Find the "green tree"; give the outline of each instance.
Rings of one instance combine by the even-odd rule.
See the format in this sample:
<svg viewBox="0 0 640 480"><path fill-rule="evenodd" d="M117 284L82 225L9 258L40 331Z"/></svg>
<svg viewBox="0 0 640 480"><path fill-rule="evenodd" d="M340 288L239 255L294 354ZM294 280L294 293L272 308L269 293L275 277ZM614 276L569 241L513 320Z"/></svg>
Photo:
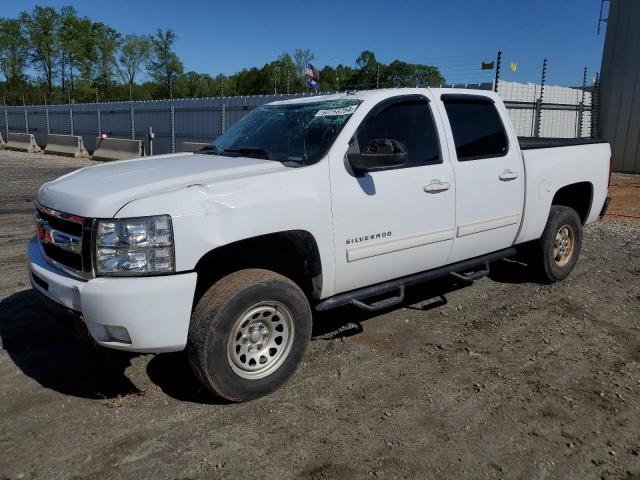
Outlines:
<svg viewBox="0 0 640 480"><path fill-rule="evenodd" d="M396 88L400 87L435 86L442 84L446 81L436 67L426 65L412 64L398 60L394 60L385 70L385 82Z"/></svg>
<svg viewBox="0 0 640 480"><path fill-rule="evenodd" d="M129 99L132 100L133 96L133 88L136 77L140 72L143 67L149 61L152 44L151 38L146 35L137 35L131 34L124 37L121 43L118 58L118 72L124 83L128 84L129 92Z"/></svg>
<svg viewBox="0 0 640 480"><path fill-rule="evenodd" d="M87 17L78 17L74 7L65 6L60 9L60 26L57 33L57 39L60 50L60 67L61 89L64 93L67 88L66 83L68 82L68 89L71 97L75 99L75 82L81 71L85 74L81 75L89 82L93 76L93 70L97 60L95 29L93 22Z"/></svg>
<svg viewBox="0 0 640 480"><path fill-rule="evenodd" d="M24 11L20 16L20 20L25 27L29 39L31 50L31 57L34 67L42 73L47 85L48 94L51 96L53 85L53 81L59 59L58 29L60 25L60 17L54 8L36 6L31 15Z"/></svg>
<svg viewBox="0 0 640 480"><path fill-rule="evenodd" d="M116 66L116 55L121 35L118 32L102 23L93 23L93 27L97 60L96 65L95 80L96 84L102 85L104 92L108 92L112 83Z"/></svg>
<svg viewBox="0 0 640 480"><path fill-rule="evenodd" d="M16 92L16 90L23 88L27 77L25 73L26 66L29 56L29 42L24 30L20 21L15 19L0 19L0 70L5 77L10 91Z"/></svg>
<svg viewBox="0 0 640 480"><path fill-rule="evenodd" d="M167 93L169 92L172 83L175 76L183 72L183 67L182 63L173 49L176 38L175 33L169 29L165 30L159 29L153 39L153 53L151 61L149 65L149 71L153 78L159 83L164 83Z"/></svg>
<svg viewBox="0 0 640 480"><path fill-rule="evenodd" d="M308 49L296 48L294 52L293 58L293 62L295 66L296 73L301 85L304 89L305 83L305 71L307 64L315 58L315 55Z"/></svg>
<svg viewBox="0 0 640 480"><path fill-rule="evenodd" d="M278 58L276 62L277 64L279 73L277 81L278 91L280 93L290 93L296 90L297 82L295 81L296 67L293 59L289 53L283 52Z"/></svg>
<svg viewBox="0 0 640 480"><path fill-rule="evenodd" d="M184 97L191 98L195 98L198 96L201 77L201 75L194 71L189 71L182 75L177 78L175 83L176 89L179 95Z"/></svg>
<svg viewBox="0 0 640 480"><path fill-rule="evenodd" d="M365 88L370 88L376 85L376 80L378 65L375 55L371 50L365 50L360 53L356 60L356 64L360 70L357 81L358 84Z"/></svg>

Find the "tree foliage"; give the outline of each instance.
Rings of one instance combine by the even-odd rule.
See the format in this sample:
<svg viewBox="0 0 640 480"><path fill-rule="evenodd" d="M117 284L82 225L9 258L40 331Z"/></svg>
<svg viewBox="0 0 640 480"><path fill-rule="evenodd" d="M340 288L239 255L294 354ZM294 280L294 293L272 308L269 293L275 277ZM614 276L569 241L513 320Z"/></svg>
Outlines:
<svg viewBox="0 0 640 480"><path fill-rule="evenodd" d="M46 82L49 95L51 95L53 87L54 76L58 66L59 45L58 44L58 30L60 26L60 16L54 8L36 6L31 15L24 12L21 15L20 20L25 26L30 43L31 58L35 68L40 71Z"/></svg>
<svg viewBox="0 0 640 480"><path fill-rule="evenodd" d="M152 45L153 45L151 37L144 35L137 35L131 34L124 37L121 44L118 59L118 71L121 78L127 85L132 86L135 82L136 77L144 66L149 62Z"/></svg>
<svg viewBox="0 0 640 480"><path fill-rule="evenodd" d="M181 61L173 50L176 37L175 33L169 29L166 30L158 29L152 41L153 49L153 55L149 67L149 72L154 79L159 83L163 83L166 89L166 93L170 92L174 77L183 73L183 66Z"/></svg>
<svg viewBox="0 0 640 480"><path fill-rule="evenodd" d="M25 71L29 56L30 51L29 46L29 40L20 21L16 19L0 19L0 70L4 76L8 85L14 88L19 88L26 79L26 73Z"/></svg>
<svg viewBox="0 0 640 480"><path fill-rule="evenodd" d="M97 100L109 100L166 98L171 90L175 97L197 97L306 92L305 69L308 63L315 60L315 54L308 48L295 48L292 53L283 52L274 60L227 75L221 73L214 75L185 70L175 48L177 37L172 29L158 29L154 35L122 35L110 26L79 15L72 6L58 8L36 6L31 12L22 12L17 19L0 19L0 95L9 103L21 103L23 95L28 103L40 103L44 97L49 102L89 102ZM351 65L326 65L320 69L320 91L393 87L411 87L443 84L445 80L436 67L395 60L388 64L380 63L372 50L363 50Z"/></svg>

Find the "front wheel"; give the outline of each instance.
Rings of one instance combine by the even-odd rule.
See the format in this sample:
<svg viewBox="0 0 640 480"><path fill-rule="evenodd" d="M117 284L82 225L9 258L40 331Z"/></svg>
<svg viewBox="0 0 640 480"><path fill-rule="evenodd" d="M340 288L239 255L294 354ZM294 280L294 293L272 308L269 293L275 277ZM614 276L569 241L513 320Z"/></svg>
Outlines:
<svg viewBox="0 0 640 480"><path fill-rule="evenodd" d="M201 382L214 393L228 400L237 402L246 401L265 395L281 386L295 371L303 357L310 339L312 319L309 303L301 289L288 278L270 271L257 269L247 269L230 274L217 282L202 296L193 312L189 333L187 348L190 364Z"/></svg>
<svg viewBox="0 0 640 480"><path fill-rule="evenodd" d="M583 233L582 224L579 216L575 210L569 207L553 205L547 223L537 246L536 262L543 280L548 283L556 282L564 279L571 273L577 262L581 248Z"/></svg>

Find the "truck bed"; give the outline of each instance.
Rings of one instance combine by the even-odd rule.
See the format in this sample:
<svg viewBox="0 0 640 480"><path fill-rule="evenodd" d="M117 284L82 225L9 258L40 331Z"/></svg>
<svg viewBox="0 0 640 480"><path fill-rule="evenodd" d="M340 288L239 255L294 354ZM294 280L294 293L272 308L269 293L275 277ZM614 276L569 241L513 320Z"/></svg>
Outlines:
<svg viewBox="0 0 640 480"><path fill-rule="evenodd" d="M540 238L549 217L549 213L553 199L557 191L565 185L582 184L587 190L591 200L588 212L583 212L583 225L596 221L606 199L609 170L610 148L608 143L598 140L586 139L536 139L535 146L522 151L525 173L525 195L523 219L516 243L522 243ZM544 150L552 147L567 147L553 150Z"/></svg>
<svg viewBox="0 0 640 480"><path fill-rule="evenodd" d="M558 147L593 144L606 143L606 141L602 139L586 138L554 138L518 137L519 144L521 150L526 150Z"/></svg>

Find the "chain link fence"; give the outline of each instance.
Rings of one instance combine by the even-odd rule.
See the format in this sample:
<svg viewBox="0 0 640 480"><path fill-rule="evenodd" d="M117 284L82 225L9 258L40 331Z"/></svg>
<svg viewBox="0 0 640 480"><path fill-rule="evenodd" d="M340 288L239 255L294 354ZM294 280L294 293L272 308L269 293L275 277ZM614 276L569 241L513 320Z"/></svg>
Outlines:
<svg viewBox="0 0 640 480"><path fill-rule="evenodd" d="M32 133L42 147L47 144L47 133L81 135L87 150L94 151L97 137L104 134L109 137L138 139L148 143L150 130L154 133L153 153L160 154L181 151L183 142L209 142L256 107L273 101L315 95L310 93L164 100L57 105L3 106L4 113L0 117L0 129L7 137L10 132ZM541 84L502 81L497 74L494 80L477 83L442 85L448 87L496 90L504 101L518 136L572 138L597 136L597 83L592 87L586 87L586 70L582 87L573 88L545 85L546 61Z"/></svg>

